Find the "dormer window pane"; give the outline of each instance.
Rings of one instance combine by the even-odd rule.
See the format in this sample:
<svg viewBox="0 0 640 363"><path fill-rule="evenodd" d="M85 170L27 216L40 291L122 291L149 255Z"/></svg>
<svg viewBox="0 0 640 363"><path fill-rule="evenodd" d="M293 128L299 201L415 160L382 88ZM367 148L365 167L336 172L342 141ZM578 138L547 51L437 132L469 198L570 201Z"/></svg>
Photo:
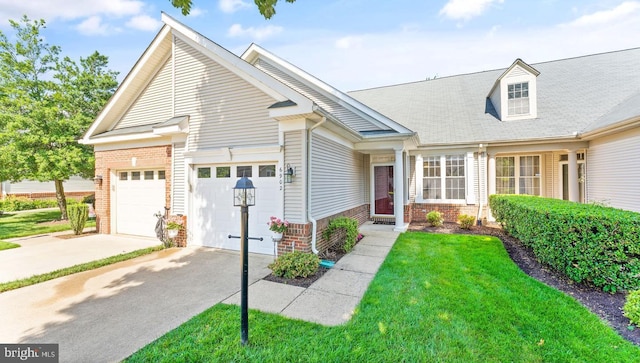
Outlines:
<svg viewBox="0 0 640 363"><path fill-rule="evenodd" d="M519 83L508 85L508 116L518 115L529 114L529 101L528 86L528 82L522 82L524 83Z"/></svg>

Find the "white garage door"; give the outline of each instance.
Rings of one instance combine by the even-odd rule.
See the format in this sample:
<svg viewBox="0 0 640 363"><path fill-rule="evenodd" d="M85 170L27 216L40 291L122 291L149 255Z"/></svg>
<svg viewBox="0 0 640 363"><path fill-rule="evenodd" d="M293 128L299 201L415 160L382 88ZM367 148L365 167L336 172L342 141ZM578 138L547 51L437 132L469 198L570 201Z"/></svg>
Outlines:
<svg viewBox="0 0 640 363"><path fill-rule="evenodd" d="M238 178L244 175L250 178L256 188L256 201L255 206L249 208L249 237L263 237L263 241L249 240L249 252L265 254L273 254L274 246L267 223L271 215L281 217L282 194L279 190L279 179L277 175L275 163L263 163L254 165L199 165L195 168L194 183L194 188L192 192L192 244L235 250L240 250L240 239L229 239L228 235L240 236L240 207L233 207L233 190Z"/></svg>
<svg viewBox="0 0 640 363"><path fill-rule="evenodd" d="M129 171L118 171L116 183L116 224L115 229L116 233L155 237L155 232L154 230L157 219L154 214L160 211L164 213L165 197L165 170L131 170Z"/></svg>

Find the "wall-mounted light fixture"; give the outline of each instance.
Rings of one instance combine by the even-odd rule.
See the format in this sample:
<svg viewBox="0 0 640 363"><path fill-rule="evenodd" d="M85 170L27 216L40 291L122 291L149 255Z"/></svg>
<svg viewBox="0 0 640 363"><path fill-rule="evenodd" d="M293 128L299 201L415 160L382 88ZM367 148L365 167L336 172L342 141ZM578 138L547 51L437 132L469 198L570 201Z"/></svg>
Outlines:
<svg viewBox="0 0 640 363"><path fill-rule="evenodd" d="M295 175L295 169L293 166L292 168L290 164L287 164L285 170L284 175L284 179L285 183L292 183L293 179L293 178Z"/></svg>
<svg viewBox="0 0 640 363"><path fill-rule="evenodd" d="M93 179L95 185L97 186L101 186L103 181L103 179L102 175L96 175Z"/></svg>

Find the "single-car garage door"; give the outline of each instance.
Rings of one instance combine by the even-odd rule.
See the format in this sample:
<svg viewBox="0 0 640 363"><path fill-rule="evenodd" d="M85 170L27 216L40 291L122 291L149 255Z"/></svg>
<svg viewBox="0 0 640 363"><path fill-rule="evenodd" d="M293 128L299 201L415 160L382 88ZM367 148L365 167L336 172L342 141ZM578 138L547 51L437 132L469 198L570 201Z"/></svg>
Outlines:
<svg viewBox="0 0 640 363"><path fill-rule="evenodd" d="M128 171L118 171L116 183L116 223L115 230L118 233L152 237L156 236L154 230L157 219L154 214L158 212L164 212L165 200L165 170L130 170Z"/></svg>
<svg viewBox="0 0 640 363"><path fill-rule="evenodd" d="M194 178L195 182L192 194L192 244L235 250L240 250L240 239L228 239L229 235L240 236L240 207L233 207L233 190L238 178L244 175L250 178L256 188L256 205L249 208L249 237L263 237L264 241L249 240L249 252L265 254L274 254L274 244L267 224L271 215L281 217L282 194L279 189L279 179L276 172L276 164L263 163L252 165L196 165Z"/></svg>

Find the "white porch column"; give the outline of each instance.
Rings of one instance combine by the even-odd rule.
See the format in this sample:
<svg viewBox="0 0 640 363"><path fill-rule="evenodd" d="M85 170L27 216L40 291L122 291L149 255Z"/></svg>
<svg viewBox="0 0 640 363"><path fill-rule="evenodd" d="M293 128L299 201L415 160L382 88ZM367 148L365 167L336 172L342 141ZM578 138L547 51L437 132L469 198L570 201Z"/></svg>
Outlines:
<svg viewBox="0 0 640 363"><path fill-rule="evenodd" d="M496 193L496 166L495 155L491 154L487 154L488 156L488 160L487 183L487 203L488 207L489 200L489 196ZM492 222L496 220L492 217L491 208L487 208L487 220Z"/></svg>
<svg viewBox="0 0 640 363"><path fill-rule="evenodd" d="M495 194L496 192L496 168L495 155L487 155L489 156L488 163L488 174L487 178L488 178L487 182L488 188L488 195Z"/></svg>
<svg viewBox="0 0 640 363"><path fill-rule="evenodd" d="M403 156L403 149L396 149L395 152L394 175L394 206L395 224L394 231L405 231L406 229L404 222L404 179Z"/></svg>
<svg viewBox="0 0 640 363"><path fill-rule="evenodd" d="M569 200L573 202L579 202L579 195L578 172L578 167L576 150L569 150L568 155L568 184Z"/></svg>

